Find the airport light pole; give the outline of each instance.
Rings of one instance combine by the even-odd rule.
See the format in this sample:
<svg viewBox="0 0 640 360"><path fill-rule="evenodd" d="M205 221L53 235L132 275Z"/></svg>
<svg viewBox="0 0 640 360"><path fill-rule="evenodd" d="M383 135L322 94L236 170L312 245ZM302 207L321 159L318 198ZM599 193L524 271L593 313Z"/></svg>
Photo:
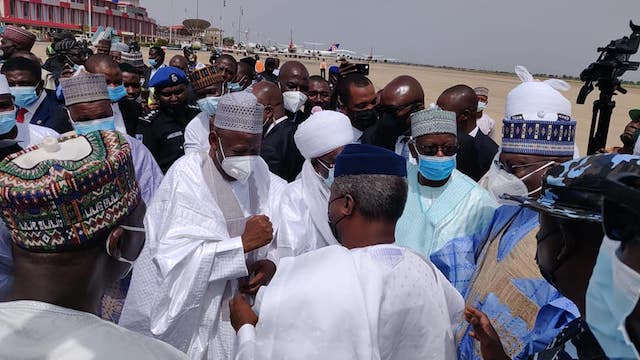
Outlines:
<svg viewBox="0 0 640 360"><path fill-rule="evenodd" d="M92 34L92 4L91 0L88 0L88 37L91 38Z"/></svg>

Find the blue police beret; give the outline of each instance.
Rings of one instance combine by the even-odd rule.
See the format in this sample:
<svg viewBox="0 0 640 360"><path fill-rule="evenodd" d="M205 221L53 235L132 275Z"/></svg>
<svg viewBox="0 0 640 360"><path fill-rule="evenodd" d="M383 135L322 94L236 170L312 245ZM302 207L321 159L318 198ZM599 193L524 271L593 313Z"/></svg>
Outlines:
<svg viewBox="0 0 640 360"><path fill-rule="evenodd" d="M336 158L334 174L335 177L350 175L387 175L403 177L407 177L406 161L403 157L398 155L391 151L380 147L364 144L348 144L344 149L340 155Z"/></svg>
<svg viewBox="0 0 640 360"><path fill-rule="evenodd" d="M157 87L162 88L181 84L185 84L188 82L187 77L183 71L175 67L167 66L168 67L163 67L158 70L157 71L149 82L149 87Z"/></svg>

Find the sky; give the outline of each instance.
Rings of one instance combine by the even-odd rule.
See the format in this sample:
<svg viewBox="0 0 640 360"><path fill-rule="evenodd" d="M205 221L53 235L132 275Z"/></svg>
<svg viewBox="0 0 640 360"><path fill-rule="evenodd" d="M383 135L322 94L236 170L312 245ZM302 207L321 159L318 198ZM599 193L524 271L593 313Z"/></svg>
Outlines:
<svg viewBox="0 0 640 360"><path fill-rule="evenodd" d="M244 11L241 21L242 41L246 40L246 33L250 42L288 44L291 29L295 43L310 48L305 42L322 43L317 49L323 49L336 41L344 48L368 55L373 47L373 54L416 63L488 70L512 71L516 64L524 65L533 73L577 75L598 56L596 48L631 33L628 23L631 18L640 25L640 0L534 0L444 0L437 2L430 0L324 0L320 1L300 0L199 0L199 16L212 22L215 27L222 25L226 35L231 34L237 39L240 8ZM141 4L160 25L179 24L183 19L196 17L196 0L142 0ZM625 79L640 81L640 71L625 75ZM640 61L640 52L631 59Z"/></svg>

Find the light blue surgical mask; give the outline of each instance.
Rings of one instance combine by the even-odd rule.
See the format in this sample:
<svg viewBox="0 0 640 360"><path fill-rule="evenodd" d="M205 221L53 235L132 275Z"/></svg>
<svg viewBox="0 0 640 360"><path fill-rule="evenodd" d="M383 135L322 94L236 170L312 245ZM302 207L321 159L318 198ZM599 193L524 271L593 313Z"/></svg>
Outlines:
<svg viewBox="0 0 640 360"><path fill-rule="evenodd" d="M212 116L216 114L217 108L221 97L205 97L205 98L198 100L197 103L201 111L210 116Z"/></svg>
<svg viewBox="0 0 640 360"><path fill-rule="evenodd" d="M117 102L119 101L127 95L126 89L123 84L118 86L112 87L108 87L108 92L111 102Z"/></svg>
<svg viewBox="0 0 640 360"><path fill-rule="evenodd" d="M229 91L233 93L234 92L242 91L242 85L239 83L228 83L228 85L227 86Z"/></svg>
<svg viewBox="0 0 640 360"><path fill-rule="evenodd" d="M427 179L433 181L440 181L446 179L451 176L452 173L456 166L456 156L445 156L441 157L435 156L428 156L419 154L419 172Z"/></svg>
<svg viewBox="0 0 640 360"><path fill-rule="evenodd" d="M154 59L149 59L149 65L155 68L157 65L157 61Z"/></svg>
<svg viewBox="0 0 640 360"><path fill-rule="evenodd" d="M3 135L9 133L16 125L16 114L17 110L15 109L13 110L4 112L0 112L0 134Z"/></svg>
<svg viewBox="0 0 640 360"><path fill-rule="evenodd" d="M58 84L56 88L56 97L59 102L63 103L65 102L64 95L62 91L62 89L61 84Z"/></svg>
<svg viewBox="0 0 640 360"><path fill-rule="evenodd" d="M636 306L640 297L640 275L621 261L615 252L620 243L605 237L600 248L599 254L589 284L586 296L586 320L593 334L604 351L610 359L638 359L636 350L626 334L625 324L626 319Z"/></svg>
<svg viewBox="0 0 640 360"><path fill-rule="evenodd" d="M327 188L330 189L334 181L334 173L335 167L330 168L326 165L325 165L323 161L318 160L318 163L328 171L328 175L326 179L320 175L319 175L322 180Z"/></svg>
<svg viewBox="0 0 640 360"><path fill-rule="evenodd" d="M113 131L116 130L115 125L115 120L114 116L105 118L87 121L77 122L73 122L73 127L78 135L83 135L95 131L105 130L109 130Z"/></svg>
<svg viewBox="0 0 640 360"><path fill-rule="evenodd" d="M22 108L28 107L37 101L39 97L36 91L36 86L17 86L15 87L10 87L10 91L14 99L14 103L18 106Z"/></svg>
<svg viewBox="0 0 640 360"><path fill-rule="evenodd" d="M80 65L77 64L73 64L73 71L76 72L79 70L80 70Z"/></svg>

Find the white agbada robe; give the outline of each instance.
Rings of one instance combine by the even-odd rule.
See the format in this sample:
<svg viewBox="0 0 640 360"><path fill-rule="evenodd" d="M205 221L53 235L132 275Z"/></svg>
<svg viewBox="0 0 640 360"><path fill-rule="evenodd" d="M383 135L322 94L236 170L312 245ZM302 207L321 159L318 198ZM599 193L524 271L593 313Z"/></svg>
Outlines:
<svg viewBox="0 0 640 360"><path fill-rule="evenodd" d="M215 166L207 153L198 152L186 155L175 162L165 177L145 215L146 243L134 268L131 284L119 324L140 333L151 335L172 345L188 354L191 359L228 359L231 355L234 336L230 322L227 302L237 289L237 279L248 275L241 237L246 216L269 213L279 199L286 182L269 172L266 164L260 158L247 184L243 185L236 181L227 183L232 187L225 196L234 196L241 208L242 228L231 235L227 222L218 202L220 193L215 191L214 177ZM266 249L262 248L248 255L249 262L266 257Z"/></svg>
<svg viewBox="0 0 640 360"><path fill-rule="evenodd" d="M92 314L37 301L22 300L0 303L0 359L46 359L50 360L113 359L172 359L189 359L185 354L163 342L136 333L104 320Z"/></svg>
<svg viewBox="0 0 640 360"><path fill-rule="evenodd" d="M276 239L279 257L296 256L326 246L338 244L328 224L328 204L330 191L311 164L310 160L305 160L299 178L286 186L277 211L280 222Z"/></svg>
<svg viewBox="0 0 640 360"><path fill-rule="evenodd" d="M209 140L210 126L210 118L206 113L201 112L193 118L185 128L184 137L185 140L184 145L184 150L186 154L200 151L203 152L208 152L210 148Z"/></svg>
<svg viewBox="0 0 640 360"><path fill-rule="evenodd" d="M403 360L420 359L456 359L456 347L453 328L464 307L463 298L433 264L407 249L390 244L349 250L339 245L326 247L300 256L282 259L275 276L267 287L261 288L254 307L259 317L256 328L249 324L243 326L238 333L236 360L271 359L367 359Z"/></svg>

